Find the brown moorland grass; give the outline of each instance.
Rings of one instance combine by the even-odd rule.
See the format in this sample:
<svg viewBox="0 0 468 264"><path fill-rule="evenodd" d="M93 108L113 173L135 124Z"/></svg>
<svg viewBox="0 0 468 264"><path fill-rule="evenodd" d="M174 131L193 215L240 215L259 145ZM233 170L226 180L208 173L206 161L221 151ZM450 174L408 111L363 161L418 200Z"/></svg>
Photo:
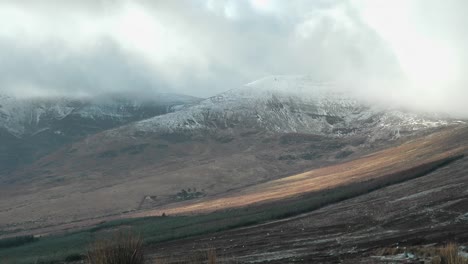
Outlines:
<svg viewBox="0 0 468 264"><path fill-rule="evenodd" d="M252 186L217 197L212 197L185 202L176 203L157 209L134 214L133 217L152 216L167 214L182 214L203 213L264 203L297 197L323 190L332 189L351 184L382 180L394 176L403 175L428 166L455 157L464 155L468 149L467 145L456 140L460 137L464 138L464 130L447 130L405 143L399 146L386 149L346 163L317 169L276 180Z"/></svg>
<svg viewBox="0 0 468 264"><path fill-rule="evenodd" d="M336 177L341 174L344 179L337 177L341 181L346 183L346 177L357 176L346 184L318 190L327 194L305 202L306 206L300 206L299 211L285 203L287 209L278 213L261 217L255 222L244 222L250 219L252 213L264 212L270 210L252 211L252 207L246 208L246 218L239 222L234 222L238 225L230 225L233 215L229 211L221 212L222 220L227 219L221 226L225 229L249 224L287 217L283 214L294 210L294 215L298 213L313 210L321 206L365 193L379 186L391 184L396 180L401 182L411 177L423 176L432 170L442 167L448 162L463 155L466 150L466 137L460 137L452 139L441 133L436 135L413 141L399 147L388 149L385 156L379 152L360 159L361 163L352 161L345 164L348 171L339 166L327 167L301 174L292 176L284 180L273 181L276 185L269 182L260 185L247 188L247 190L261 192L265 189L275 187L279 192L277 197L297 197L292 193L282 196L281 190L283 182L286 191L299 187L305 183L310 184L309 188L297 195L303 200L303 194L312 194L318 191L307 191L314 187L313 182L318 179L322 180L326 183L325 177ZM208 225L220 223L220 218L215 215L207 221L201 221L195 229L199 230ZM161 231L154 231L154 223L148 221L147 225L153 236ZM223 198L231 198L238 194L252 194L243 190ZM194 229L193 222L189 223L182 221L190 230ZM368 174L360 167L365 167L373 172ZM374 165L369 167L363 160L367 160ZM141 226L143 222L135 222L135 226ZM158 237L151 242L163 241ZM164 239L173 239L172 234ZM360 173L367 175L368 177L361 177ZM183 237L180 232L176 238ZM219 229L210 229L210 233ZM325 174L316 173L323 170ZM316 204L311 208L310 202ZM386 157L393 162L385 161ZM147 234L148 228L142 233ZM375 167L375 163L382 165ZM348 174L351 170L355 174ZM235 214L240 213L232 210ZM336 191L340 191L336 196ZM205 217L201 215L195 217ZM282 208L274 208L277 210Z"/></svg>
<svg viewBox="0 0 468 264"><path fill-rule="evenodd" d="M87 259L90 264L144 264L143 240L141 236L135 234L130 231L120 231L113 234L111 238L98 240L92 243L87 253Z"/></svg>
<svg viewBox="0 0 468 264"><path fill-rule="evenodd" d="M468 259L463 257L459 255L458 249L459 249L458 245L454 243L450 243L445 246L439 249L438 252L438 256L437 256L432 259L432 263L435 264L468 264Z"/></svg>
<svg viewBox="0 0 468 264"><path fill-rule="evenodd" d="M290 176L282 179L270 181L218 195L171 204L144 211L126 213L119 215L90 219L43 228L34 233L48 234L55 233L65 230L79 229L97 225L102 222L127 218L136 218L148 216L160 216L164 213L169 216L180 215L189 215L199 213L209 213L215 211L260 205L284 200L301 198L319 193L343 188L349 185L356 185L365 184L371 186L373 190L378 182L388 185L387 181L397 177L403 176L410 180L407 174L421 174L413 169L429 172L431 166L435 166L442 161L466 154L468 147L468 127L464 126L460 128L454 127L410 141L399 146L390 148L341 164L321 168ZM27 235L33 232L28 230L14 235Z"/></svg>
<svg viewBox="0 0 468 264"><path fill-rule="evenodd" d="M394 247L384 248L377 251L377 255L384 256L391 256L404 253L409 253L413 254L418 258L429 259L432 264L468 264L468 258L463 257L459 253L459 245L455 243L449 243L444 246L440 247L423 247L419 246L405 247Z"/></svg>

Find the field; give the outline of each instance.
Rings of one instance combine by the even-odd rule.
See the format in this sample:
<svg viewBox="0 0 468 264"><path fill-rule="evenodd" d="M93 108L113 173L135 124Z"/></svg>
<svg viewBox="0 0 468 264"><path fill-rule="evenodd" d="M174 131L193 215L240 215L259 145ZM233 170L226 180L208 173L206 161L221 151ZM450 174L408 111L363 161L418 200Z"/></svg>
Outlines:
<svg viewBox="0 0 468 264"><path fill-rule="evenodd" d="M129 228L143 235L148 248L156 247L162 243L179 243L170 241L198 236L202 237L217 232L247 226L254 226L243 230L262 230L266 222L273 222L266 225L277 225L275 221L279 219L294 221L294 217L309 212L321 211L331 205L345 203L355 197L365 196L374 191L384 190L390 186L397 185L436 173L440 170L454 163L458 164L460 159L465 160L466 143L461 140L467 138L465 128L444 131L357 159L343 164L326 167L245 188L221 197L205 198L176 203L159 209L128 215L129 219L101 219L104 223L75 232L46 236L19 246L0 248L0 258L7 263L33 263L38 260L63 260L83 253L88 243L96 238L107 235L118 229ZM161 216L163 212L166 216Z"/></svg>

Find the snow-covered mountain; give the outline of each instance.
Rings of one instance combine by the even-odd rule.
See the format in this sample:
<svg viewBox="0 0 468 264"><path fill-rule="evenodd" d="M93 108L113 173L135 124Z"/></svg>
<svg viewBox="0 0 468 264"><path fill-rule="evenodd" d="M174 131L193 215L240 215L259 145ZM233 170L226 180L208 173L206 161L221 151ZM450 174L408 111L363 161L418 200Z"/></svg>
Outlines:
<svg viewBox="0 0 468 264"><path fill-rule="evenodd" d="M248 84L240 88L231 90L217 95L202 101L198 104L188 107L176 112L141 121L126 127L107 132L116 135L140 132L171 133L206 131L214 132L220 130L230 131L246 129L253 129L276 133L288 133L292 132L339 137L354 135L358 133L366 134L370 141L381 139L392 139L424 129L448 125L452 123L460 122L435 114L421 114L369 104L353 96L345 90L330 84L318 84L306 76L271 76Z"/></svg>
<svg viewBox="0 0 468 264"><path fill-rule="evenodd" d="M305 76L272 76L197 102L181 104L149 104L162 111L158 114L125 99L120 103L111 98L97 104L92 102L82 103L65 100L54 104L42 102L31 111L17 110L4 111L8 116L3 119L13 118L16 113L28 112L15 117L22 122L10 122L10 130L22 133L20 138L0 130L0 169L6 169L6 173L0 173L0 185L42 190L40 196L28 196L29 205L20 209L26 216L33 210L39 219L51 219L49 201L53 200L55 206L61 209L67 220L60 216L60 221L70 221L84 217L94 217L173 203L180 189L195 188L206 191L207 195L215 195L320 167L332 165L359 158L395 145L393 140L402 139L395 143L402 143L408 135L418 138L436 128L456 124L458 121L433 114L424 114L402 111L368 103L331 84L319 84ZM159 197L149 201L144 197Z"/></svg>
<svg viewBox="0 0 468 264"><path fill-rule="evenodd" d="M138 120L173 111L179 105L183 105L196 103L198 99L193 97L180 95L166 94L162 94L150 100L139 100L116 96L102 97L95 99L49 98L38 98L20 99L4 95L0 95L0 128L5 130L19 138L36 134L44 130L52 128L56 122L68 118L83 119L99 121L111 121L115 123L123 123ZM61 133L61 131L53 131L56 133Z"/></svg>
<svg viewBox="0 0 468 264"><path fill-rule="evenodd" d="M366 138L366 142L387 141L414 134L427 129L440 127L461 122L436 114L423 114L374 105L355 97L346 90L331 84L318 84L307 76L271 76L203 100L187 96L165 95L150 101L140 101L121 96L107 97L96 100L48 99L34 99L22 100L4 96L0 98L0 140L4 141L0 148L0 164L20 164L22 160L32 161L68 143L72 143L89 135L103 131L104 135L94 144L102 149L116 141L131 145L134 138L144 138L144 134L151 134L148 140L159 135L177 134L176 138L186 140L195 135L199 137L227 136L231 138L247 133L262 132L273 134L298 133L338 138L357 136Z"/></svg>
<svg viewBox="0 0 468 264"><path fill-rule="evenodd" d="M77 99L71 98L17 98L0 94L0 173L3 169L11 168L36 159L56 149L65 144L70 143L92 134L140 120L172 112L184 105L191 105L197 103L200 99L188 96L172 94L159 94L149 99L133 98L129 96L111 94L113 95L103 95L96 98Z"/></svg>

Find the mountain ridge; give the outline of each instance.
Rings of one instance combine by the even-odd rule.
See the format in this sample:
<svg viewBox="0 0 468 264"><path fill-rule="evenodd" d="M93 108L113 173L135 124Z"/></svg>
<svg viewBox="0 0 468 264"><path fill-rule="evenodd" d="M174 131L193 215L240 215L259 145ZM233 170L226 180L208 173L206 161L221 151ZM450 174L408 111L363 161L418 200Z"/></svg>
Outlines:
<svg viewBox="0 0 468 264"><path fill-rule="evenodd" d="M0 171L10 171L15 168L31 162L51 152L64 145L74 142L89 135L132 122L158 115L174 111L181 105L197 103L199 99L194 97L168 94L162 94L156 97L144 99L131 98L120 95L102 95L96 98L68 98L64 97L50 98L17 98L0 94L0 139L3 143L0 149Z"/></svg>
<svg viewBox="0 0 468 264"><path fill-rule="evenodd" d="M201 101L201 102L176 112L140 121L125 128L116 128L110 132L115 136L120 132L131 131L169 133L177 131L212 130L220 129L227 130L237 127L263 129L270 132L295 133L313 133L322 135L341 136L352 133L372 133L377 134L375 139L388 139L388 134L392 134L397 137L404 133L411 133L417 130L445 126L463 121L450 118L443 115L432 113L426 113L422 114L370 104L364 100L352 96L350 92L336 86L325 84L317 84L311 79L305 76L270 76L248 84L242 87L224 92Z"/></svg>

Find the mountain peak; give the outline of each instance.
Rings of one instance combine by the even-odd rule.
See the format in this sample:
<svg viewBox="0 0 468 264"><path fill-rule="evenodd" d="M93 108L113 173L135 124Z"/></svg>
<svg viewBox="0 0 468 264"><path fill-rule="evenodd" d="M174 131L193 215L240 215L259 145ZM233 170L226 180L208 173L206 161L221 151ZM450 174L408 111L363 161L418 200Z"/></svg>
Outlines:
<svg viewBox="0 0 468 264"><path fill-rule="evenodd" d="M356 98L349 92L333 84L319 83L307 76L299 76L269 76L245 85L237 89L230 90L204 100L199 103L176 112L156 117L133 124L123 130L112 131L118 134L124 131L140 131L160 133L186 132L195 133L199 131L211 131L215 133L224 130L233 133L244 129L280 133L296 132L334 137L341 137L361 133L369 136L372 140L397 138L397 136L414 133L418 130L448 125L451 120L434 115L426 115L369 104Z"/></svg>

